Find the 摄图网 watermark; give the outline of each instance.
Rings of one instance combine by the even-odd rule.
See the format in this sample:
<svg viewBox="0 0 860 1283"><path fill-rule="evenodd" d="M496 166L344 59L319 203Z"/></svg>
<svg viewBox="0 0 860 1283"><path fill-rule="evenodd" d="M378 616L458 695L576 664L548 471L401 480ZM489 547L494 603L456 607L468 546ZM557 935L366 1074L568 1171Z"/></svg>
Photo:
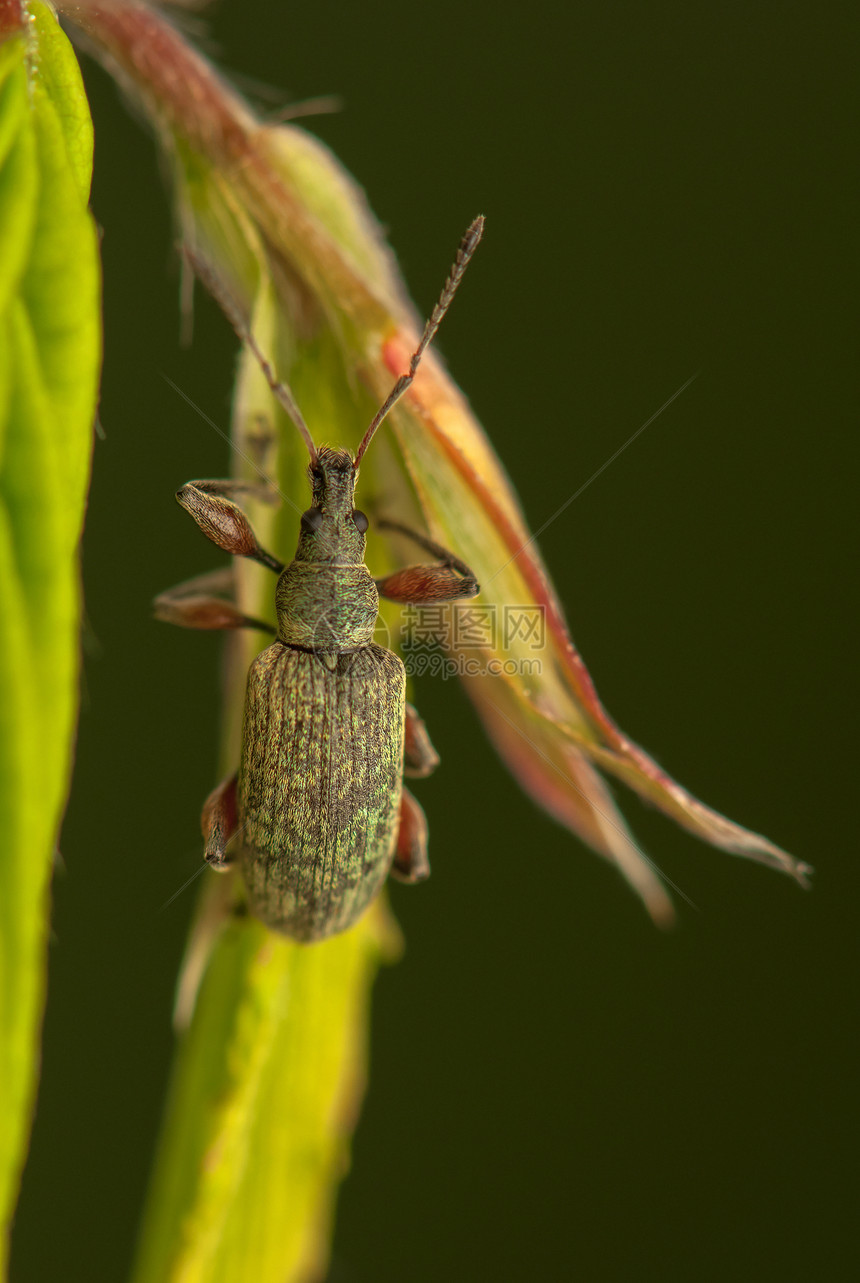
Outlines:
<svg viewBox="0 0 860 1283"><path fill-rule="evenodd" d="M471 602L454 602L435 605L405 606L402 616L402 644L404 661L408 675L459 676L525 676L541 674L542 666L540 654L545 649L545 607L535 604L475 604Z"/></svg>

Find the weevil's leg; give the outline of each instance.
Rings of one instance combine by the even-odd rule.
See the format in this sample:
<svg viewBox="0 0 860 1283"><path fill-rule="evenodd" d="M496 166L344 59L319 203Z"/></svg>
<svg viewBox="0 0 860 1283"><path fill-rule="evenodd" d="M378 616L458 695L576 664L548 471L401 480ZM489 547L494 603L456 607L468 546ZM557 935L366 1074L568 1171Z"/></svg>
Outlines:
<svg viewBox="0 0 860 1283"><path fill-rule="evenodd" d="M256 484L248 482L193 481L187 483L176 492L177 501L189 513L206 536L220 548L234 555L247 557L257 561L279 574L284 569L283 564L260 546L249 521L243 510L225 496L225 488L230 492L257 492Z"/></svg>
<svg viewBox="0 0 860 1283"><path fill-rule="evenodd" d="M416 883L424 880L430 876L430 866L427 852L428 830L426 818L420 804L405 787L402 796L398 837L391 873L397 880L409 883Z"/></svg>
<svg viewBox="0 0 860 1283"><path fill-rule="evenodd" d="M405 721L404 774L417 778L425 777L433 772L439 764L440 759L432 744L424 722L414 707L407 702Z"/></svg>
<svg viewBox="0 0 860 1283"><path fill-rule="evenodd" d="M226 848L237 827L237 801L236 794L237 776L235 772L231 777L221 782L207 798L202 809L201 828L205 844L204 858L215 871L226 871L233 864L233 859L227 855Z"/></svg>
<svg viewBox="0 0 860 1283"><path fill-rule="evenodd" d="M268 623L243 614L231 599L235 586L232 567L224 567L183 582L158 595L153 602L154 615L159 620L187 628L213 630L249 628L274 634L276 630Z"/></svg>
<svg viewBox="0 0 860 1283"><path fill-rule="evenodd" d="M376 523L379 529L391 530L406 536L439 559L442 564L434 566L418 565L407 567L375 582L380 595L394 601L419 604L475 597L481 589L471 569L451 552L422 534L397 522L381 520Z"/></svg>

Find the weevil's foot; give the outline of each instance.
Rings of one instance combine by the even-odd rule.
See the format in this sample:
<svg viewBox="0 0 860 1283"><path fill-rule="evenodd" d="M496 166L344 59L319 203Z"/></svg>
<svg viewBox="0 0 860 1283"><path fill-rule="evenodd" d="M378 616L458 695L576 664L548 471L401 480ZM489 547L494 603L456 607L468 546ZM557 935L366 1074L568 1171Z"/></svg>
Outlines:
<svg viewBox="0 0 860 1283"><path fill-rule="evenodd" d="M426 880L430 874L430 865L427 852L428 842L427 822L422 809L411 793L404 787L401 801L399 829L391 873L397 880L412 884Z"/></svg>
<svg viewBox="0 0 860 1283"><path fill-rule="evenodd" d="M415 884L425 881L430 875L430 865L425 852L421 852L418 858L412 860L398 856L391 866L391 876L398 881L409 884Z"/></svg>
<svg viewBox="0 0 860 1283"><path fill-rule="evenodd" d="M428 776L438 767L440 759L432 744L424 722L414 707L407 702L405 720L404 769L404 774L411 777L420 778Z"/></svg>
<svg viewBox="0 0 860 1283"><path fill-rule="evenodd" d="M226 872L235 861L227 853L228 846L237 829L236 791L237 775L233 774L218 785L204 802L201 818L201 830L204 841L204 860L217 872Z"/></svg>
<svg viewBox="0 0 860 1283"><path fill-rule="evenodd" d="M234 860L222 852L223 853L213 853L204 857L207 864L215 871L221 873L229 871L234 865Z"/></svg>

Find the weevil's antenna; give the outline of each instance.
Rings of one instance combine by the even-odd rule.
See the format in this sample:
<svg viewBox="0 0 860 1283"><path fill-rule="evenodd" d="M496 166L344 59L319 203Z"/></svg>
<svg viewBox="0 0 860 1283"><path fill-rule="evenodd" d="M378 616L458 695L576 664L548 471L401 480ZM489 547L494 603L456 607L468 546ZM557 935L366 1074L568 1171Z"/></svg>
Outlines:
<svg viewBox="0 0 860 1283"><path fill-rule="evenodd" d="M183 252L196 274L218 303L241 341L246 344L254 356L271 390L299 431L309 452L312 467L318 463L317 451L309 429L288 386L276 377L273 367L260 348L234 301L229 295L208 264L187 246L183 246Z"/></svg>
<svg viewBox="0 0 860 1283"><path fill-rule="evenodd" d="M451 303L465 271L483 234L484 216L478 216L471 224L461 241L455 261L438 301L427 322L420 342L410 361L408 373L399 377L387 398L375 416L362 439L355 456L353 467L357 470L364 453L377 430L395 404L411 385L423 355L436 333Z"/></svg>

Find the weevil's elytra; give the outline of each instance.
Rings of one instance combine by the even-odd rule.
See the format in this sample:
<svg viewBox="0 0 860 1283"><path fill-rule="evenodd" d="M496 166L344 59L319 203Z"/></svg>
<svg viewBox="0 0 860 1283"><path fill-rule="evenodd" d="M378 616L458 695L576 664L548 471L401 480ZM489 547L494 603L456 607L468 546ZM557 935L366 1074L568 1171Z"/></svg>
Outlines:
<svg viewBox="0 0 860 1283"><path fill-rule="evenodd" d="M392 523L379 523L407 534L439 561L436 565L410 567L375 581L364 563L368 518L354 505L359 463L385 416L411 383L480 238L484 221L478 218L464 237L454 266L409 365L371 423L355 455L325 446L317 448L290 391L279 381L237 313L202 262L192 261L259 362L273 391L304 437L310 456L311 505L301 517L297 553L287 567L261 548L247 518L232 498L257 488L246 482L188 482L176 496L211 541L232 554L253 558L279 574L275 594L276 640L254 660L248 675L240 769L216 788L203 806L202 823L206 860L219 871L239 864L252 912L270 927L305 943L326 938L351 926L372 900L389 872L406 881L421 881L429 874L426 819L419 804L403 785L403 774L427 775L439 762L423 723L405 699L405 669L399 657L372 641L380 595L405 604L473 597L480 590L468 566L430 539ZM205 576L164 593L156 602L157 616L193 628L261 627L229 603L208 594L212 578Z"/></svg>
<svg viewBox="0 0 860 1283"><path fill-rule="evenodd" d="M303 940L319 939L349 926L370 902L388 873L398 833L402 791L406 672L398 656L373 643L336 657L333 669L312 653L276 642L256 658L249 675L237 804L244 826L239 840L243 875L253 912L271 926Z"/></svg>

